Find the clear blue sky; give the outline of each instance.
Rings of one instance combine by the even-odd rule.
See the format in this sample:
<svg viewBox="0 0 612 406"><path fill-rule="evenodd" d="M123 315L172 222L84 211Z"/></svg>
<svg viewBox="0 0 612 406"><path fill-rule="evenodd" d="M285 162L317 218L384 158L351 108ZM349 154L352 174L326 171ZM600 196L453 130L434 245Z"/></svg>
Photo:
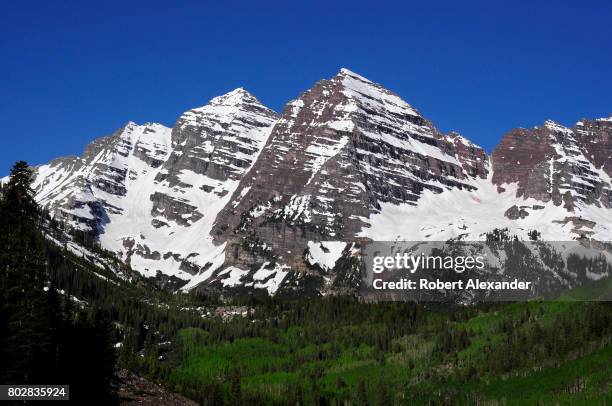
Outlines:
<svg viewBox="0 0 612 406"><path fill-rule="evenodd" d="M513 128L535 126L549 117L569 126L582 117L598 117L612 115L612 2L548 1L359 2L181 1L146 2L42 1L3 1L0 7L0 115L2 126L2 146L0 150L0 174L6 174L14 160L24 159L35 165L55 157L80 153L86 142L115 130L129 120L139 122L156 121L171 126L182 111L205 104L211 98L242 85L276 111L319 79L331 77L344 66L388 87L409 102L444 131L457 130L490 151L505 132Z"/></svg>

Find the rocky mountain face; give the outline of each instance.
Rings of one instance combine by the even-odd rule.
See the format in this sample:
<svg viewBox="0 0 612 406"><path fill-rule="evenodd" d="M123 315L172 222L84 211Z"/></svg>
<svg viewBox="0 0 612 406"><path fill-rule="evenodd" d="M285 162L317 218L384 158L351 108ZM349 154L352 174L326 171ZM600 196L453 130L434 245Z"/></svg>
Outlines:
<svg viewBox="0 0 612 406"><path fill-rule="evenodd" d="M213 233L218 242L227 242L226 262L239 268L246 268L265 259L286 265L293 270L306 271L309 265L304 259L304 252L310 242L331 241L351 241L366 226L369 215L380 211L381 203L416 205L423 192L427 190L438 193L445 189L474 189L473 178L486 178L488 172L487 155L482 149L456 134L445 136L408 104L383 87L347 70L343 70L330 80L322 80L296 100L289 103L272 131L268 143L248 176L242 179L231 200L217 218Z"/></svg>
<svg viewBox="0 0 612 406"><path fill-rule="evenodd" d="M494 228L505 228L522 238L535 229L548 240L571 240L579 237L612 240L612 158L612 119L582 120L570 129L550 121L531 130L517 129L506 134L490 158L483 149L456 133L442 134L432 123L394 93L345 68L329 80L322 80L286 105L280 117L242 88L213 99L206 106L183 113L171 130L159 124L127 125L113 134L90 143L81 157L60 158L37 168L36 197L55 216L97 236L102 246L117 253L137 271L183 289L207 289L258 288L274 294L279 288L298 289L312 283L313 274L317 291L339 289L340 283L354 283L349 274L360 244L365 241L481 239Z"/></svg>
<svg viewBox="0 0 612 406"><path fill-rule="evenodd" d="M213 99L206 106L188 111L182 115L172 129L156 124L137 125L131 122L110 136L96 140L86 147L82 157L61 158L38 168L34 185L37 200L49 209L52 215L69 222L72 226L92 233L98 237L103 247L116 252L135 269L150 277L158 276L184 284L212 258L223 250L213 246L210 231L216 214L226 204L241 178L255 161L267 139L272 125L277 119L276 113L265 107L244 89L237 89L227 94Z"/></svg>
<svg viewBox="0 0 612 406"><path fill-rule="evenodd" d="M493 183L498 185L498 189L503 189L503 184L516 183L518 187L516 193L517 197L531 198L545 203L550 202L567 210L567 217L557 220L575 225L574 231L582 236L589 236L595 233L592 229L596 224L590 218L582 218L581 213L584 208L592 207L606 209L612 208L612 183L610 179L612 168L610 161L612 154L612 119L601 119L597 120L582 120L571 129L551 121L546 121L543 126L537 127L532 130L518 129L507 134L492 153L493 174ZM508 218L515 219L530 215L533 207L518 207L514 205L505 213Z"/></svg>
<svg viewBox="0 0 612 406"><path fill-rule="evenodd" d="M498 185L514 182L518 183L518 196L532 197L545 202L551 200L557 205L562 205L569 210L573 210L578 202L611 208L612 204L610 184L606 181L612 172L611 165L607 163L611 153L611 135L612 126L609 121L601 120L589 121L585 120L578 123L572 130L551 121L546 121L544 125L531 130L520 129L509 132L493 152L492 159L494 171L493 182Z"/></svg>
<svg viewBox="0 0 612 406"><path fill-rule="evenodd" d="M140 126L131 122L108 137L100 138L87 145L81 157L72 157L60 158L38 168L34 185L38 202L49 209L52 215L67 221L75 228L96 233L103 231L110 215L123 213L124 209L114 204L116 200L126 196L128 184L140 178L130 165L136 156L143 163L143 167L154 168L164 161L169 149L170 130L162 125L151 123Z"/></svg>

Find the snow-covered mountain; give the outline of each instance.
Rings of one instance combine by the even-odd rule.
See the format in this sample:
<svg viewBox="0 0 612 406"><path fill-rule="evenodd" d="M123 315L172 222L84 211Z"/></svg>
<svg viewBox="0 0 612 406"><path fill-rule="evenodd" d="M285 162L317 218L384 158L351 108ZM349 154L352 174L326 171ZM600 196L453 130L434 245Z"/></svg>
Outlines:
<svg viewBox="0 0 612 406"><path fill-rule="evenodd" d="M113 251L145 276L157 276L185 289L210 287L223 288L239 287L260 288L274 294L280 287L297 288L304 285L306 275L319 274L319 289L331 289L348 267L362 242L370 240L445 240L451 238L482 240L493 228L505 228L522 238L535 229L547 240L568 240L582 238L612 241L612 119L582 120L570 129L550 121L531 130L518 129L506 134L491 156L458 133L443 134L414 108L386 88L344 68L330 80L321 80L285 107L281 117L261 104L256 98L241 88L212 100L206 106L185 112L171 130L159 124L129 124L110 136L92 142L81 157L60 158L37 168L35 187L37 201L48 207L53 215L96 235L103 247Z"/></svg>
<svg viewBox="0 0 612 406"><path fill-rule="evenodd" d="M229 203L217 218L213 234L218 243L227 243L226 265L231 265L233 274L248 275L252 264L260 264L263 259L294 271L307 272L314 260L312 252L303 253L310 242L329 241L352 241L370 227L370 217L381 210L382 205L417 207L421 196L426 192L439 193L445 190L474 190L473 181L486 177L489 170L485 151L458 135L444 136L419 113L395 94L359 75L344 69L330 80L323 80L288 104L281 118L272 131L269 141L252 170L253 176L244 177ZM312 260L304 261L305 255Z"/></svg>
<svg viewBox="0 0 612 406"><path fill-rule="evenodd" d="M450 238L462 238L468 240L482 240L487 232L494 228L508 228L510 233L527 240L529 231L536 229L546 241L565 241L580 238L591 238L601 241L612 241L612 119L581 120L571 129L549 120L542 125L530 130L520 128L509 132L502 139L490 158L491 170L486 179L474 179L475 190L446 190L439 194L426 192L415 207L384 204L380 213L371 216L371 228L363 231L362 236L375 240L446 240ZM411 219L409 228L396 219L407 217Z"/></svg>
<svg viewBox="0 0 612 406"><path fill-rule="evenodd" d="M226 204L241 178L253 164L266 141L273 123L278 117L245 90L240 88L210 101L206 106L188 111L179 118L173 130L158 124L137 125L131 122L110 136L96 140L86 147L82 157L61 158L38 168L34 185L37 200L50 209L52 215L65 220L76 227L96 234L104 248L114 251L134 268L145 275L177 278L185 283L211 259L223 252L223 248L213 245L210 231L217 212Z"/></svg>

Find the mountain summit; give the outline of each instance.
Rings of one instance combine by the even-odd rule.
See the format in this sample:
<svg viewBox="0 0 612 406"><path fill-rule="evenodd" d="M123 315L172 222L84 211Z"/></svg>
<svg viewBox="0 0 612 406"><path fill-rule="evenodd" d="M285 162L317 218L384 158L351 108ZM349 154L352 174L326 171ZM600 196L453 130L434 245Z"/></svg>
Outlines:
<svg viewBox="0 0 612 406"><path fill-rule="evenodd" d="M306 272L311 264L304 261L304 251L308 245L321 241L351 241L369 226L369 217L380 212L382 204L415 205L426 190L438 193L447 189L474 189L473 179L487 177L487 157L482 149L457 136L445 136L406 102L386 88L344 69L330 80L322 80L287 105L279 122L274 126L267 144L249 176L242 179L230 202L217 217L213 234L218 243L228 243L226 264L238 269L246 269L263 258L301 272Z"/></svg>

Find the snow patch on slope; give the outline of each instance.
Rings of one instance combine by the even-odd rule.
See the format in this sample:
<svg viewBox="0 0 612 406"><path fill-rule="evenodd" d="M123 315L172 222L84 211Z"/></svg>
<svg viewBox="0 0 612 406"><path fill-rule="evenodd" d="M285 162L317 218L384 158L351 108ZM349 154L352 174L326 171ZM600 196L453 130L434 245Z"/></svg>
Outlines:
<svg viewBox="0 0 612 406"><path fill-rule="evenodd" d="M572 234L573 224L563 221L566 217L581 216L596 222L593 238L604 240L612 240L612 229L605 224L609 224L609 210L592 206L578 205L575 213L569 212L561 206L557 206L550 202L546 203L530 198L516 198L517 184L503 185L504 191L500 193L490 179L475 179L474 184L478 190L471 191L456 189L444 190L441 194L426 190L417 205L382 203L380 211L370 216L366 225L357 236L369 238L375 241L445 241L452 238L461 238L465 240L485 240L486 233L496 228L506 228L523 239L528 239L527 233L531 230L538 230L543 240L560 241L575 239L576 235ZM527 217L514 220L507 218L504 214L512 205L523 206L544 206L538 210L531 210Z"/></svg>
<svg viewBox="0 0 612 406"><path fill-rule="evenodd" d="M283 281L288 274L290 267L286 265L274 264L272 267L270 262L266 262L254 272L234 266L227 267L219 272L214 278L221 281L223 287L228 287L243 286L264 289L271 295L275 293L281 285ZM206 279L202 279L199 283L209 279L210 277ZM187 287L182 290L189 290Z"/></svg>
<svg viewBox="0 0 612 406"><path fill-rule="evenodd" d="M306 262L312 265L317 265L327 271L333 269L337 261L341 256L347 244L346 242L338 241L314 242L309 240L308 245L308 250L305 257Z"/></svg>

